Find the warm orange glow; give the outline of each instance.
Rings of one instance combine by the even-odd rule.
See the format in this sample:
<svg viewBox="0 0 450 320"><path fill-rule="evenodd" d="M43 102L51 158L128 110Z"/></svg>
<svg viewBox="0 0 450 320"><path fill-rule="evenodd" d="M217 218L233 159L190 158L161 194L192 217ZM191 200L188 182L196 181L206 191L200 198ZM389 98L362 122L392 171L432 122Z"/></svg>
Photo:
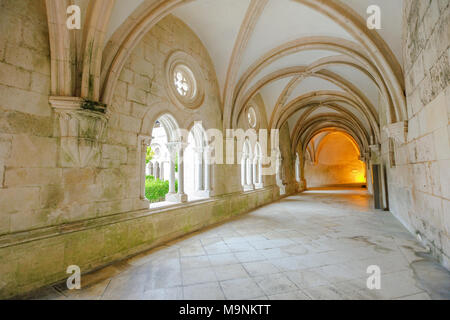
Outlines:
<svg viewBox="0 0 450 320"><path fill-rule="evenodd" d="M311 141L309 148L314 153L313 162L305 163L305 176L310 186L342 185L353 184L365 184L367 180L366 175L366 167L364 162L360 161L360 151L357 143L351 136L343 132L330 129L330 131L325 131L318 134Z"/></svg>
<svg viewBox="0 0 450 320"><path fill-rule="evenodd" d="M365 165L364 163L360 161L361 163L361 167L357 169L353 169L352 171L353 179L354 183L365 183L367 182L365 170Z"/></svg>

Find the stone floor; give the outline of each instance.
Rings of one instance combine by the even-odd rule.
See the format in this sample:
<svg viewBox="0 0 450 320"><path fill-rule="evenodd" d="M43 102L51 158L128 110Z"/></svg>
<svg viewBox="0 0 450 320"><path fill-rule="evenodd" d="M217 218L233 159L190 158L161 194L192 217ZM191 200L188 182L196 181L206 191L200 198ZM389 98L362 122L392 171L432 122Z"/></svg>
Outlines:
<svg viewBox="0 0 450 320"><path fill-rule="evenodd" d="M450 274L427 256L426 251L389 212L371 210L371 198L362 189L344 190L311 190L256 210L238 219L193 235L82 277L82 291L66 291L63 285L46 288L28 297L36 299L299 299L450 299ZM367 268L371 265L377 265L382 269L381 290L370 290L366 288Z"/></svg>

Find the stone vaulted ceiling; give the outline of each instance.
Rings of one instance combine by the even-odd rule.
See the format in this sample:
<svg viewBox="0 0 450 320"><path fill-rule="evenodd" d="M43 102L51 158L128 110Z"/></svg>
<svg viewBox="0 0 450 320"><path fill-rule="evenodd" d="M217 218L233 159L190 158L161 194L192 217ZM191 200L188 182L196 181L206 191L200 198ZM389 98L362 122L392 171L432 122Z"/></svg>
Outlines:
<svg viewBox="0 0 450 320"><path fill-rule="evenodd" d="M288 122L294 147L312 135L304 129L319 130L325 125L338 127L360 138L367 150L369 144L379 142L381 111L389 124L405 120L404 78L402 73L401 38L401 24L402 0L379 0L375 2L381 9L382 29L376 31L366 28L367 9L375 1L369 0L131 0L125 1L99 0L93 5L88 40L92 37L101 49L89 67L84 67L81 86L81 95L89 95L107 104L111 101L117 79L129 54L147 31L167 15L172 14L182 20L196 33L207 49L214 65L220 89L224 122L223 128L235 128L243 111L255 95L260 94L264 101L269 127L276 129ZM56 64L58 70L64 69L60 58ZM99 80L91 81L90 72ZM95 14L102 15L102 19L95 20Z"/></svg>

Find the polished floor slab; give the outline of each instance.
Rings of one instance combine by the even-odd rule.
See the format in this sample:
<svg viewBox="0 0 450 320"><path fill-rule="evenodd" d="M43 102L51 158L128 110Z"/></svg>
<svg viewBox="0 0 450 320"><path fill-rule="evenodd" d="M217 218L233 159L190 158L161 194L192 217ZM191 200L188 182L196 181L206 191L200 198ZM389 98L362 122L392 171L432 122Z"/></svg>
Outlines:
<svg viewBox="0 0 450 320"><path fill-rule="evenodd" d="M35 299L175 299L271 299L298 300L321 299L450 299L450 273L428 256L426 250L416 240L390 213L371 209L371 199L363 189L334 190L313 190L293 196L254 211L238 219L170 243L165 246L139 255L82 277L82 290L70 291L59 285L40 290L27 298ZM367 267L376 265L381 269L381 290L371 290L367 288Z"/></svg>

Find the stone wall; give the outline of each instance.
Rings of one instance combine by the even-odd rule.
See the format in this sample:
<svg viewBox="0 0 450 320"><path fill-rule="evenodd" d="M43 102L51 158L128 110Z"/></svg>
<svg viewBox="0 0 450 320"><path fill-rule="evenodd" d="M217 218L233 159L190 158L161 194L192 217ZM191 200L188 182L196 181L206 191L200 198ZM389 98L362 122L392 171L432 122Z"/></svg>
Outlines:
<svg viewBox="0 0 450 320"><path fill-rule="evenodd" d="M48 99L50 88L50 58L48 32L45 8L43 1L14 1L0 0L0 76L0 235L7 233L45 225L47 219L51 214L53 185L63 179L62 169L56 169L56 161L57 139L53 137L53 124Z"/></svg>
<svg viewBox="0 0 450 320"><path fill-rule="evenodd" d="M226 195L205 201L155 210L150 213L146 210L125 213L109 218L85 221L81 223L72 223L61 226L31 231L26 234L10 235L1 239L0 246L0 298L6 298L25 293L43 286L61 281L68 277L66 270L69 265L78 265L84 273L106 265L110 263L158 246L166 242L196 231L208 226L220 223L243 214L260 206L268 204L278 199L278 190L272 186L263 189L247 193L239 193Z"/></svg>
<svg viewBox="0 0 450 320"><path fill-rule="evenodd" d="M391 167L389 159L390 144L385 132L382 151L387 169L390 210L398 217L411 232L420 234L424 241L447 268L450 268L450 170L449 120L450 114L450 13L449 1L427 0L414 1L406 0L404 4L403 26L404 30L404 67L408 113L408 126L407 143L394 142L395 165Z"/></svg>

